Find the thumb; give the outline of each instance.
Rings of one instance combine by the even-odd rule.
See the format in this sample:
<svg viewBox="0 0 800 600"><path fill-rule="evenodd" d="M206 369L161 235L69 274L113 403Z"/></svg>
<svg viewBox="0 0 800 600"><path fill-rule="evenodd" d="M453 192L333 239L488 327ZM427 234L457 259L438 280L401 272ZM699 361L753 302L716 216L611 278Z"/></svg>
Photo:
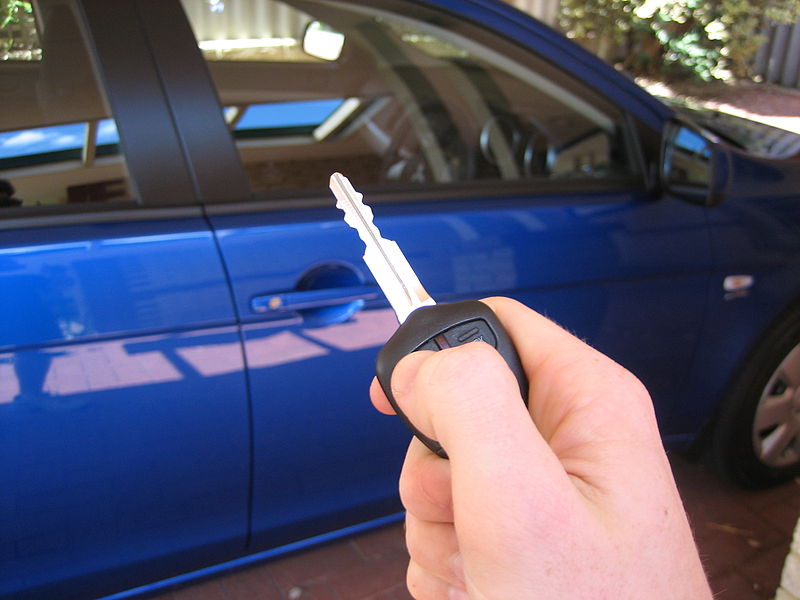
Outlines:
<svg viewBox="0 0 800 600"><path fill-rule="evenodd" d="M497 352L487 344L477 342L436 352L416 352L406 357L396 366L391 379L392 392L397 403L408 419L424 434L439 441L448 451L488 444L498 452L510 441L507 436L510 426L516 435L522 435L524 440L535 432L521 397L513 375Z"/></svg>
<svg viewBox="0 0 800 600"><path fill-rule="evenodd" d="M470 499L471 510L509 510L529 510L532 501L539 505L542 500L541 486L548 486L548 496L559 497L574 491L562 466L535 426L521 397L516 379L498 352L486 343L475 342L433 353L426 352L412 353L398 363L392 377L392 392L399 407L422 433L440 442L450 456L454 498Z"/></svg>

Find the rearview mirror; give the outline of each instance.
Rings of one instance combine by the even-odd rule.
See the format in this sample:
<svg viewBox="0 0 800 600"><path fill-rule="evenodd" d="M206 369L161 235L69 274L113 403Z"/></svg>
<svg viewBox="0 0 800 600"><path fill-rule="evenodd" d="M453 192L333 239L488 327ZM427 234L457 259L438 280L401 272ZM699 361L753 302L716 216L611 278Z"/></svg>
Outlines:
<svg viewBox="0 0 800 600"><path fill-rule="evenodd" d="M344 34L334 30L329 26L319 21L312 21L306 28L304 33L302 46L304 51L311 56L329 61L335 61L340 57L344 44L345 38Z"/></svg>
<svg viewBox="0 0 800 600"><path fill-rule="evenodd" d="M661 179L664 190L689 201L710 206L722 201L726 190L730 172L729 159L727 152L712 135L702 131L690 124L676 121L669 123L666 129L662 150Z"/></svg>

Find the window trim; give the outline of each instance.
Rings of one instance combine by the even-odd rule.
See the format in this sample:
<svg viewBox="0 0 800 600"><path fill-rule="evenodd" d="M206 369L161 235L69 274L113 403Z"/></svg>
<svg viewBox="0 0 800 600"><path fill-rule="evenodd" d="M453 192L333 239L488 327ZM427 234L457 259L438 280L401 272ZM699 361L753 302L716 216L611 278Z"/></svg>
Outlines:
<svg viewBox="0 0 800 600"><path fill-rule="evenodd" d="M120 136L120 144L128 169L131 184L141 205L145 207L192 205L198 204L198 197L192 176L184 157L184 151L164 89L162 79L141 19L141 8L138 2L110 3L104 0L80 0L79 4L87 34L87 43Z"/></svg>
<svg viewBox="0 0 800 600"><path fill-rule="evenodd" d="M477 200L491 201L491 207L499 207L508 203L545 206L553 204L583 206L599 203L607 203L609 195L631 195L645 197L649 196L649 190L642 181L633 186L630 178L611 178L602 180L573 180L567 186L565 181L542 180L536 182L535 190L531 187L532 180L506 181L499 193L496 181L421 184L412 188L395 184L359 186L359 190L369 199L370 205L387 204L432 205L438 207L460 202L471 203ZM268 192L253 192L252 199L204 205L205 214L215 216L264 212L276 212L333 208L332 199L329 190L319 189Z"/></svg>
<svg viewBox="0 0 800 600"><path fill-rule="evenodd" d="M93 224L197 218L202 218L204 214L202 206L152 207L143 207L133 201L104 204L60 204L53 207L22 207L3 210L0 220L0 232L4 231L48 227L60 227ZM103 206L101 209L92 210L85 207Z"/></svg>
<svg viewBox="0 0 800 600"><path fill-rule="evenodd" d="M156 2L145 0L134 0L143 32L147 39L148 49L156 66L162 93L169 110L171 125L181 141L178 153L190 173L195 197L201 204L245 199L249 197L249 190L244 169L223 114L223 110L204 59L179 0L167 0ZM115 3L104 0L84 0L89 2L108 4L112 13ZM209 152L207 148L214 148L214 152Z"/></svg>

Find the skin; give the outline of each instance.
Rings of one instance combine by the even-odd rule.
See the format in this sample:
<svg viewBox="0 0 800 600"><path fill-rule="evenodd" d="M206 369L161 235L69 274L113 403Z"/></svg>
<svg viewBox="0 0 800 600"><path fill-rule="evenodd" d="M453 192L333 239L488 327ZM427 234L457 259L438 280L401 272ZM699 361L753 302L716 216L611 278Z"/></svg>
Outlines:
<svg viewBox="0 0 800 600"><path fill-rule="evenodd" d="M407 579L410 592L416 600L600 599L707 600L712 597L661 441L649 393L631 373L537 313L508 298L490 298L483 301L495 311L515 344L530 382L528 410L522 402L515 378L497 352L486 343L474 343L438 352L415 352L401 359L392 376L392 391L402 409L423 433L440 441L451 460L439 459L415 438L410 444L400 480L400 495L407 510L406 536L410 557ZM373 381L369 394L378 411L394 414L377 381Z"/></svg>

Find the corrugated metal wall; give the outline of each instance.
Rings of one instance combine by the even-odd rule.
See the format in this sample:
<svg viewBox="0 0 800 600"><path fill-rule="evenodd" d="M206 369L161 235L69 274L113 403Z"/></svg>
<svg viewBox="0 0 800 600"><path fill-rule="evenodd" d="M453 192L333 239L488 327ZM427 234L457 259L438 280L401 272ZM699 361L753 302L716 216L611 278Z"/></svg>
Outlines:
<svg viewBox="0 0 800 600"><path fill-rule="evenodd" d="M197 36L200 41L223 39L254 38L297 37L309 20L304 19L299 11L269 0L239 0L227 3L219 1L220 11L216 12L211 8L214 3L204 0L183 0L183 4ZM505 0L513 5L550 25L555 24L559 8L559 0Z"/></svg>
<svg viewBox="0 0 800 600"><path fill-rule="evenodd" d="M775 83L790 87L800 88L800 17L796 23L775 25L762 32L767 36L767 40L757 55L754 66L756 74L761 76L764 81Z"/></svg>
<svg viewBox="0 0 800 600"><path fill-rule="evenodd" d="M555 24L559 8L559 0L507 0L511 4L520 9L530 14L551 26Z"/></svg>
<svg viewBox="0 0 800 600"><path fill-rule="evenodd" d="M240 0L231 4L230 9L219 15L210 15L208 0L182 0L191 19L196 34L200 40L225 39L229 37L256 38L282 36L288 38L297 37L307 22L298 12L267 0ZM800 89L800 18L794 25L776 25L765 29L764 33L768 38L755 59L754 71L766 81ZM559 0L505 0L553 27L556 23L559 7Z"/></svg>
<svg viewBox="0 0 800 600"><path fill-rule="evenodd" d="M219 2L221 9L217 12L211 7L215 4L204 0L181 0L198 41L241 39L299 38L310 19L295 9L281 3L268 0L238 0L234 2Z"/></svg>
<svg viewBox="0 0 800 600"><path fill-rule="evenodd" d="M793 24L782 24L770 26L764 29L763 34L767 39L757 54L754 63L754 72L766 82L775 83L789 87L800 88L800 18ZM506 0L520 9L529 13L550 25L555 25L559 8L559 0Z"/></svg>

